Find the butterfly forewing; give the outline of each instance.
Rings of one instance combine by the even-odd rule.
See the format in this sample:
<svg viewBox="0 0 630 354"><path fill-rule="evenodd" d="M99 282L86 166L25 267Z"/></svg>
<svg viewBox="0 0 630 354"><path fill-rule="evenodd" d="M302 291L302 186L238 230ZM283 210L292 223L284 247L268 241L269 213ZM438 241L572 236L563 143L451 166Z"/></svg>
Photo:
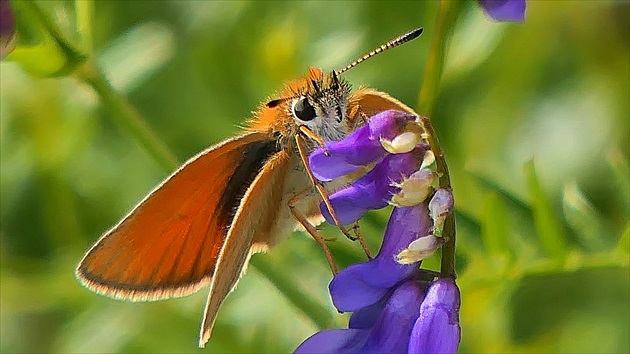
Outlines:
<svg viewBox="0 0 630 354"><path fill-rule="evenodd" d="M285 184L288 170L291 159L288 151L284 150L276 154L267 161L244 195L233 220L225 242L225 245L219 256L211 284L200 335L200 347L204 345L208 340L218 309L225 298L236 285L241 275L247 266L249 256L254 252L265 249L269 246L269 241L276 237L269 232L277 221L276 216L281 207L285 207L281 203L285 194ZM255 242L259 243L253 247Z"/></svg>
<svg viewBox="0 0 630 354"><path fill-rule="evenodd" d="M138 300L154 300L191 294L210 282L217 260L225 242L227 231L246 188L262 168L266 160L277 152L277 143L264 133L253 132L232 139L210 148L193 158L153 191L117 225L109 231L91 248L77 268L77 275L84 285L97 292L115 298Z"/></svg>

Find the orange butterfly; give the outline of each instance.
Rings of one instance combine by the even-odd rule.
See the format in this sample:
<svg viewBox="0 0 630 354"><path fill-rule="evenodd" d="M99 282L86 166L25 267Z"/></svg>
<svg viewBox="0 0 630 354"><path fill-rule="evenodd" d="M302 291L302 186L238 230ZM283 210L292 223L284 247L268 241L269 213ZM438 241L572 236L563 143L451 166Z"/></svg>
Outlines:
<svg viewBox="0 0 630 354"><path fill-rule="evenodd" d="M309 152L328 141L340 140L362 124L364 119L382 111L393 109L414 113L412 109L385 93L363 87L354 92L339 75L372 56L418 37L423 31L419 28L396 38L357 60L338 72L324 73L321 69L311 68L306 77L288 84L278 98L263 105L251 120L243 133L209 148L189 160L143 199L134 209L94 244L77 267L76 274L81 283L92 291L117 299L140 301L151 301L189 295L208 285L210 289L200 333L199 345L203 347L208 340L220 305L237 283L252 253L267 250L286 238L297 228L304 227L327 250L324 240L312 226L322 221L319 205L322 197L329 207L327 193L343 186L351 181L342 179L324 185L314 180L306 161ZM334 265L330 253L325 252L333 269Z"/></svg>

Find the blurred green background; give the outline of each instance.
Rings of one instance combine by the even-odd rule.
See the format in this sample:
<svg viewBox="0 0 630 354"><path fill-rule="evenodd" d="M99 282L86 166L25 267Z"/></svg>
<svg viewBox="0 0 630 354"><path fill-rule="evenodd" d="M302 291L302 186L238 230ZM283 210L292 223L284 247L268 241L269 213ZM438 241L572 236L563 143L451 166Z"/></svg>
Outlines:
<svg viewBox="0 0 630 354"><path fill-rule="evenodd" d="M452 173L458 220L458 269L462 298L462 352L630 352L629 237L629 1L529 1L525 24L491 23L473 2L466 3L455 30L447 58L439 98L432 118ZM0 63L0 158L1 352L194 352L207 289L187 298L151 303L127 303L98 296L81 287L73 277L74 267L90 245L168 174L117 121L90 87L73 76L38 78L13 61ZM96 1L92 26L95 58L117 91L126 96L155 133L182 161L208 146L239 131L238 125L286 82L304 74L310 65L335 70L389 39L419 25L426 29L422 38L376 57L343 75L355 86L366 85L385 91L413 107L417 105L438 6L437 2L235 2L174 1ZM289 352L318 328L257 270L251 268L221 309L207 352ZM282 278L327 308L331 328L347 325L347 316L336 313L326 292L331 273L319 247L308 236L298 233L270 253L253 257L265 260ZM76 38L74 1L42 1L37 3L70 38ZM363 259L359 246L343 239L332 227L324 227L328 235L340 237L331 247L342 266ZM389 210L370 213L361 223L373 251L378 247ZM436 258L425 263L435 268Z"/></svg>

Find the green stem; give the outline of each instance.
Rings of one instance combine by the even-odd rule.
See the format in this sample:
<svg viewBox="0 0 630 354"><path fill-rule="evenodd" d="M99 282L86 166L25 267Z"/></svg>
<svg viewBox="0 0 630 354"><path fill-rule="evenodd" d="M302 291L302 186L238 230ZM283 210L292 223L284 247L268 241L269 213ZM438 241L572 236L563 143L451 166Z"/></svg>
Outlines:
<svg viewBox="0 0 630 354"><path fill-rule="evenodd" d="M76 21L77 29L81 37L81 43L84 51L88 53L92 53L93 45L93 35L92 26L94 14L94 4L93 0L75 0Z"/></svg>
<svg viewBox="0 0 630 354"><path fill-rule="evenodd" d="M49 17L47 13L40 8L34 1L30 0L25 2L25 3L35 14L38 18L47 34L54 40L57 47L63 51L67 60L65 66L54 75L57 76L62 76L70 72L89 57L77 47L66 37L53 20Z"/></svg>
<svg viewBox="0 0 630 354"><path fill-rule="evenodd" d="M437 17L434 28L432 37L427 65L425 69L425 74L419 97L418 112L422 115L432 117L433 110L439 91L439 86L442 73L447 44L462 5L462 1L456 0L440 0Z"/></svg>
<svg viewBox="0 0 630 354"><path fill-rule="evenodd" d="M445 241L442 247L441 270L441 277L446 278L456 278L455 267L455 248L456 238L455 215L452 211L445 220L442 236ZM436 161L436 169L439 175L439 187L452 191L450 177L442 148L438 141L434 130L428 117L422 117L421 122L423 128L427 134L427 140L431 148L435 155Z"/></svg>
<svg viewBox="0 0 630 354"><path fill-rule="evenodd" d="M129 103L126 98L116 93L114 89L91 59L75 72L78 78L91 86L97 93L103 104L111 112L110 116L126 131L134 137L161 166L166 171L172 171L178 166L178 162L176 158L149 128L134 108Z"/></svg>
<svg viewBox="0 0 630 354"><path fill-rule="evenodd" d="M418 113L431 117L439 91L439 87L446 51L446 46L461 7L461 1L442 0L440 2L432 39L428 61L422 86L419 97ZM455 216L452 212L445 221L443 232L445 242L442 247L441 276L448 278L455 278L455 245L456 239ZM451 184L447 166L443 152L429 118L423 117L421 122L427 134L427 139L436 157L436 163L437 171L440 175L439 184L440 188L451 190Z"/></svg>

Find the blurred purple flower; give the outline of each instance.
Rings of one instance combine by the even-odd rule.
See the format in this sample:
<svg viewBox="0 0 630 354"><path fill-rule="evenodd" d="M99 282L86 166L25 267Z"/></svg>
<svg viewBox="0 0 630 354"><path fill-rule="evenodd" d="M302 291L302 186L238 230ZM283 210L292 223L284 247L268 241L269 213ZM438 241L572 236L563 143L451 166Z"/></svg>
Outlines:
<svg viewBox="0 0 630 354"><path fill-rule="evenodd" d="M15 35L15 22L13 12L10 4L8 0L0 0L0 59L4 59L13 48L13 42Z"/></svg>
<svg viewBox="0 0 630 354"><path fill-rule="evenodd" d="M479 4L489 18L496 21L525 22L526 0L478 0Z"/></svg>
<svg viewBox="0 0 630 354"><path fill-rule="evenodd" d="M434 277L418 268L422 259L433 252L442 242L439 235L445 215L452 211L453 199L450 191L431 187L435 172L420 167L427 148L420 138L408 137L417 133L416 117L401 112L387 111L376 115L364 126L342 141L327 144L330 157L319 150L310 155L311 168L318 179L327 180L376 164L369 172L349 186L331 195L330 200L341 222L345 224L357 220L368 210L384 207L394 199L404 202L404 206L394 207L378 255L370 261L351 265L336 275L329 285L332 300L338 310L354 312L350 319L348 329L335 329L319 332L307 339L296 349L295 353L449 353L456 352L460 338L458 313L460 300L459 291L451 279L426 280ZM331 217L324 208L323 213L330 222Z"/></svg>

